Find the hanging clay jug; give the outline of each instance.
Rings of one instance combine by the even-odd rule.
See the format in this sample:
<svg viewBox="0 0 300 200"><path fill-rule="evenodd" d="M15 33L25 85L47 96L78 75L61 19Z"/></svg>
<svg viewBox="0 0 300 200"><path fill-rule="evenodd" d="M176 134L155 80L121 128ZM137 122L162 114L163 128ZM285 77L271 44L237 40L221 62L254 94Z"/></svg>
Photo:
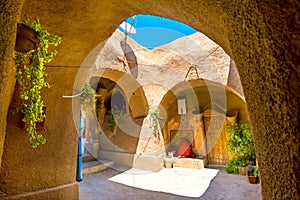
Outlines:
<svg viewBox="0 0 300 200"><path fill-rule="evenodd" d="M21 52L25 53L36 48L38 45L39 40L39 36L37 32L36 32L30 27L24 24L17 23L17 33L15 47L15 51Z"/></svg>

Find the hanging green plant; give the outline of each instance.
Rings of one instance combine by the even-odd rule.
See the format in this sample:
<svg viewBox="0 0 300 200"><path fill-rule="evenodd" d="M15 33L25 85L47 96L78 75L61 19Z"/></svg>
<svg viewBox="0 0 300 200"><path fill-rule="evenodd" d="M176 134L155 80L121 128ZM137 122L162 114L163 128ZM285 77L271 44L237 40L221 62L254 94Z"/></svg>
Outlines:
<svg viewBox="0 0 300 200"><path fill-rule="evenodd" d="M46 144L46 140L43 136L41 132L37 132L36 127L36 122L42 122L46 116L43 112L44 103L41 97L40 92L42 88L48 88L51 86L45 81L44 77L47 76L45 69L45 63L49 63L52 59L57 53L57 50L52 51L48 51L49 44L56 46L62 41L60 37L56 36L52 36L42 27L38 18L34 18L33 22L29 26L29 19L27 15L23 23L28 26L32 28L37 34L39 38L38 44L36 48L25 53L23 52L16 52L15 60L16 72L16 77L18 84L20 87L20 92L19 97L22 101L21 105L17 107L16 113L20 110L24 115L22 120L27 126L26 131L30 134L29 142L33 148L35 148L42 144Z"/></svg>
<svg viewBox="0 0 300 200"><path fill-rule="evenodd" d="M123 104L120 110L115 104L114 106L111 110L111 111L107 112L109 113L109 124L108 124L111 131L112 132L114 132L115 127L116 123L116 119L119 124L124 122L124 116L126 112L126 109L124 105Z"/></svg>
<svg viewBox="0 0 300 200"><path fill-rule="evenodd" d="M109 126L111 132L114 132L114 128L116 123L114 117L113 112L111 111L107 112L109 113L109 122L108 126Z"/></svg>
<svg viewBox="0 0 300 200"><path fill-rule="evenodd" d="M159 110L156 108L154 108L150 110L150 116L152 120L152 124L155 129L156 129L158 124L157 125L157 121L160 117L159 114Z"/></svg>
<svg viewBox="0 0 300 200"><path fill-rule="evenodd" d="M150 111L151 122L150 120L151 127L153 127L153 132L154 136L158 139L160 139L159 130L158 124L160 119L162 119L159 113L159 109L157 108L153 108Z"/></svg>
<svg viewBox="0 0 300 200"><path fill-rule="evenodd" d="M94 108L95 110L95 90L91 87L89 83L85 83L85 84L82 90L82 94L80 96L80 103L82 110L86 113L91 112Z"/></svg>

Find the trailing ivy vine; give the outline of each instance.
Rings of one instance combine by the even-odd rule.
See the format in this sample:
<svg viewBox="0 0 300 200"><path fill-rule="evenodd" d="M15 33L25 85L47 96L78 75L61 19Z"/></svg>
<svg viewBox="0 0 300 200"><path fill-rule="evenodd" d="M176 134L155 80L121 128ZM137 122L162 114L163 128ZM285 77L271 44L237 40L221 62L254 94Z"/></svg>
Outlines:
<svg viewBox="0 0 300 200"><path fill-rule="evenodd" d="M57 53L57 50L52 51L48 51L49 44L56 46L62 41L60 37L56 36L52 36L42 27L38 18L34 18L33 22L29 25L29 19L27 15L25 21L24 19L24 24L29 26L39 35L39 42L37 48L26 53L16 52L15 60L16 72L16 78L18 83L20 87L20 92L19 97L22 101L21 105L17 108L16 113L20 110L24 115L22 121L27 124L26 131L30 134L29 142L33 148L35 148L42 144L46 144L46 140L41 133L36 131L36 122L42 122L46 116L43 112L43 108L44 104L40 94L42 88L48 88L51 86L45 81L44 77L47 76L45 69L45 63L49 63L52 59Z"/></svg>

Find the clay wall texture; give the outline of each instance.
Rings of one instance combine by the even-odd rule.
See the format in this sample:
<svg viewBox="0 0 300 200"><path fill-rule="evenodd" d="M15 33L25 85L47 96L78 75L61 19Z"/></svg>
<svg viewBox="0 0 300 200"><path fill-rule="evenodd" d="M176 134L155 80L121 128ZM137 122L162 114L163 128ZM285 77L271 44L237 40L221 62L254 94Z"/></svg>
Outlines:
<svg viewBox="0 0 300 200"><path fill-rule="evenodd" d="M15 80L14 76L15 72L13 68L13 61L12 56L14 52L14 47L16 28L16 24L18 20L22 5L21 1L17 0L15 1L5 0L0 2L1 13L0 16L0 25L1 27L0 36L0 92L1 96L0 101L0 167L1 165L1 159L3 151L3 146L5 138L6 130L6 122L7 118L6 117L9 105L13 91Z"/></svg>
<svg viewBox="0 0 300 200"><path fill-rule="evenodd" d="M123 1L116 0L108 1L91 0L87 2L79 0L70 1L50 0L39 0L25 1L22 12L34 16L38 16L46 29L51 33L61 36L63 41L58 54L50 65L59 67L49 69L49 77L58 77L52 84L56 91L45 95L45 100L49 107L46 135L49 139L45 146L37 150L32 150L26 144L26 134L14 125L16 116L10 116L6 117L14 86L14 72L11 67L13 55L14 37L16 29L16 23L19 19L20 2L13 0L5 0L0 3L1 12L0 17L1 30L0 35L0 90L1 94L0 109L0 159L2 149L4 148L0 173L0 187L2 191L11 195L35 191L39 189L70 183L74 180L76 139L76 135L71 113L71 102L62 101L58 96L65 92L71 90L74 77L73 67L78 67L90 51L101 42L108 38L122 21L132 15L140 13L157 15L181 21L204 33L221 46L231 57L235 62L240 75L252 124L256 150L261 174L261 182L263 199L299 199L300 184L299 135L299 105L300 94L299 90L300 82L299 53L300 39L299 28L300 24L299 17L300 4L298 0L278 1L240 1L236 0L204 1L192 1L188 0L176 1L167 0ZM53 195L60 196L58 191L53 191ZM76 194L76 184L72 190ZM53 172L58 174L53 179ZM6 136L5 143L3 147L4 136ZM66 196L61 199L71 199ZM30 181L25 184L24 179ZM61 121L66 121L62 126Z"/></svg>
<svg viewBox="0 0 300 200"><path fill-rule="evenodd" d="M63 193L67 197L77 197L78 193L77 191L78 187L75 183L77 151L77 131L73 120L72 109L72 100L63 98L62 95L68 95L72 94L74 79L78 69L69 67L57 67L53 66L47 68L46 72L48 73L47 80L52 88L42 90L42 95L44 103L47 107L46 112L45 130L43 131L43 135L47 140L46 144L34 149L29 145L28 141L29 137L26 131L21 129L21 120L22 116L20 112L14 115L10 113L8 114L7 129L4 152L2 159L3 160L0 173L0 185L2 197L9 196L19 195L23 194L25 199L35 198L50 197L47 199L54 199ZM56 190L58 196L55 196L51 190L43 194L27 195L28 193L50 188L55 188L58 187L63 187ZM17 97L18 93L14 92L13 99L9 111L13 111L20 102ZM76 192L67 195L69 190Z"/></svg>

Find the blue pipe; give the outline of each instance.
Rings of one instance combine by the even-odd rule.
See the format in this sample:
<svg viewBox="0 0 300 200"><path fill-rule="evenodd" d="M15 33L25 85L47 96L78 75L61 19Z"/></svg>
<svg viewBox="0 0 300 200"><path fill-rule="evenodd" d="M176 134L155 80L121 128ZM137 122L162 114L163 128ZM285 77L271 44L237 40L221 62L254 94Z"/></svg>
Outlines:
<svg viewBox="0 0 300 200"><path fill-rule="evenodd" d="M82 155L83 151L82 146L82 134L84 123L84 115L82 115L82 112L80 108L80 112L78 126L78 147L77 162L76 179L77 183L78 182L82 181Z"/></svg>

